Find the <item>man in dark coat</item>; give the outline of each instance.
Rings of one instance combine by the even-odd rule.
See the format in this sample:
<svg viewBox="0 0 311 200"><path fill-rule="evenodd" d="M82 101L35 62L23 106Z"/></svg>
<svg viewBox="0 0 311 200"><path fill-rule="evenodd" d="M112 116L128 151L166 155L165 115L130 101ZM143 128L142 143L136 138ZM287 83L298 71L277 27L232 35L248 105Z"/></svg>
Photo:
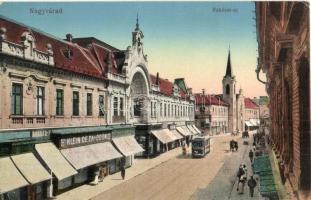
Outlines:
<svg viewBox="0 0 311 200"><path fill-rule="evenodd" d="M125 158L126 157L122 157L120 161L121 176L124 181L125 175L125 161L126 163Z"/></svg>
<svg viewBox="0 0 311 200"><path fill-rule="evenodd" d="M250 176L250 180L249 178L247 185L248 184L250 192L250 196L253 197L254 193L254 188L255 188L257 184L255 180L254 178L253 180L253 176Z"/></svg>
<svg viewBox="0 0 311 200"><path fill-rule="evenodd" d="M235 146L236 150L237 152L238 150L238 142L236 141L234 141Z"/></svg>
<svg viewBox="0 0 311 200"><path fill-rule="evenodd" d="M123 166L121 166L121 176L124 181L125 178L125 167Z"/></svg>
<svg viewBox="0 0 311 200"><path fill-rule="evenodd" d="M251 149L249 152L249 156L251 163L253 163L254 153Z"/></svg>

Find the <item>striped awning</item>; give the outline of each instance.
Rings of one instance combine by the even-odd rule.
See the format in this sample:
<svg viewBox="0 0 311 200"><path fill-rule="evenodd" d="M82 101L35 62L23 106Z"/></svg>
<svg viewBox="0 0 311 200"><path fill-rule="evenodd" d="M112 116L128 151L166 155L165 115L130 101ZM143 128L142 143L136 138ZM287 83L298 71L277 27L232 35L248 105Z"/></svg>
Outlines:
<svg viewBox="0 0 311 200"><path fill-rule="evenodd" d="M73 165L76 170L80 169L106 161L115 159L123 157L113 146L110 142L106 142L102 143L99 143L88 145L71 148L66 149L62 149L61 152L68 161Z"/></svg>
<svg viewBox="0 0 311 200"><path fill-rule="evenodd" d="M29 183L34 184L51 179L51 176L34 155L33 153L24 153L26 154L22 154L11 156L11 157L13 161L19 170L27 180Z"/></svg>
<svg viewBox="0 0 311 200"><path fill-rule="evenodd" d="M1 194L20 188L29 185L29 184L21 174L16 167L10 158L11 157L3 157L5 158L0 158L0 194Z"/></svg>
<svg viewBox="0 0 311 200"><path fill-rule="evenodd" d="M50 143L46 143L36 144L35 147L36 151L48 167L51 170L58 180L62 180L66 178L74 175L78 172L72 167L55 146L54 144L49 142Z"/></svg>
<svg viewBox="0 0 311 200"><path fill-rule="evenodd" d="M254 125L249 121L245 121L246 126L251 127Z"/></svg>
<svg viewBox="0 0 311 200"><path fill-rule="evenodd" d="M190 125L187 125L187 127L191 132L194 136L195 135L198 134L196 130Z"/></svg>
<svg viewBox="0 0 311 200"><path fill-rule="evenodd" d="M199 134L201 134L201 131L194 125L192 125L193 129Z"/></svg>
<svg viewBox="0 0 311 200"><path fill-rule="evenodd" d="M170 130L171 133L173 133L177 141L178 140L183 138L183 136L176 130Z"/></svg>
<svg viewBox="0 0 311 200"><path fill-rule="evenodd" d="M117 148L123 155L128 156L133 155L137 153L143 152L144 150L137 142L134 136L127 136L123 137L120 137L111 139Z"/></svg>
<svg viewBox="0 0 311 200"><path fill-rule="evenodd" d="M161 143L166 144L170 142L174 142L172 141L176 140L174 136L172 138L172 135L171 135L169 130L167 129L161 129L159 130L152 130L151 132Z"/></svg>
<svg viewBox="0 0 311 200"><path fill-rule="evenodd" d="M188 130L185 126L185 128L181 127L176 127L176 130L185 137L187 136L191 136L192 135L190 131L189 132L189 128Z"/></svg>

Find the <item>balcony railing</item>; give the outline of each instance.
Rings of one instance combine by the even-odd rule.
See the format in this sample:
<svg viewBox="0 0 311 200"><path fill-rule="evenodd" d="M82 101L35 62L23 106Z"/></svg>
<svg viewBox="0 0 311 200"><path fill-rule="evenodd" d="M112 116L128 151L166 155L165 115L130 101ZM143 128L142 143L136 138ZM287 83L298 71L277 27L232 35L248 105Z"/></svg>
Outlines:
<svg viewBox="0 0 311 200"><path fill-rule="evenodd" d="M44 119L47 117L43 116L26 116L20 115L22 116L15 115L11 115L10 117L11 119L11 123L14 125L23 125L25 126L39 124L45 124L46 120Z"/></svg>
<svg viewBox="0 0 311 200"><path fill-rule="evenodd" d="M43 52L36 49L31 49L25 48L25 46L4 40L0 41L0 52L19 57L41 63L49 65L54 65L54 59L52 54L47 52ZM26 52L29 51L28 53Z"/></svg>
<svg viewBox="0 0 311 200"><path fill-rule="evenodd" d="M109 80L124 84L125 84L126 78L125 76L111 73L112 72L108 72L108 73L107 75Z"/></svg>

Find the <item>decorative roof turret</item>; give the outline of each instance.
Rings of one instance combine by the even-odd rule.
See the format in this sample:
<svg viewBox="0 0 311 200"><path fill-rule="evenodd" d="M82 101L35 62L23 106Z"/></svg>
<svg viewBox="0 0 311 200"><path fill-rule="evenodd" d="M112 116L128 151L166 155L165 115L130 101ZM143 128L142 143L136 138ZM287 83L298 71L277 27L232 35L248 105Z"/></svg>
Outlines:
<svg viewBox="0 0 311 200"><path fill-rule="evenodd" d="M136 26L134 31L132 33L132 45L135 46L139 47L142 46L143 42L142 44L142 40L144 37L143 32L141 31L139 27L139 23L138 14L137 15L136 22Z"/></svg>

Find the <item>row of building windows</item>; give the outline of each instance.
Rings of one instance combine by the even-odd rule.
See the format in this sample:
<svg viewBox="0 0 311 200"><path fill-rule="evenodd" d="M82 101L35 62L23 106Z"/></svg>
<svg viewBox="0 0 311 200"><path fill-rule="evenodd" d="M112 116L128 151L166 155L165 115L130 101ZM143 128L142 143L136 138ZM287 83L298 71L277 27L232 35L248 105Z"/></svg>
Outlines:
<svg viewBox="0 0 311 200"><path fill-rule="evenodd" d="M228 111L226 107L216 106L211 106L211 112L216 113L217 111L218 115L226 115ZM196 111L199 111L199 107L204 113L204 111L208 111L208 109L204 106L196 106ZM209 105L208 107L210 107Z"/></svg>
<svg viewBox="0 0 311 200"><path fill-rule="evenodd" d="M215 123L215 121L211 123L211 126L227 126L227 121L216 121Z"/></svg>
<svg viewBox="0 0 311 200"><path fill-rule="evenodd" d="M173 105L164 103L160 103L160 108L159 117L184 117L189 116L191 112L191 108L187 106ZM23 115L23 84L13 83L12 88L12 115ZM37 109L37 115L44 115L45 113L44 106L45 108L45 88L38 85L37 90L37 95L36 99ZM64 89L56 89L56 112L55 112L57 116L64 116ZM124 97L113 97L113 116L124 116ZM80 95L79 91L73 91L72 96L72 116L80 116ZM86 116L93 116L93 93L86 93ZM99 116L104 116L105 111L104 106L104 98L103 94L98 96L99 108ZM157 102L151 102L151 117L155 118L157 114ZM138 105L134 105L134 115L139 117L141 109L142 108L138 108L141 104L136 104Z"/></svg>
<svg viewBox="0 0 311 200"><path fill-rule="evenodd" d="M175 105L163 103L159 103L159 116L162 117L186 117L190 115L192 107L191 109L190 107L183 105ZM157 116L157 103L155 102L151 102L151 117L154 118Z"/></svg>
<svg viewBox="0 0 311 200"><path fill-rule="evenodd" d="M227 113L227 109L224 107L212 107L212 112L218 112L219 115L226 115Z"/></svg>
<svg viewBox="0 0 311 200"><path fill-rule="evenodd" d="M246 112L250 112L248 113L256 115L258 114L258 111L254 110L249 110Z"/></svg>
<svg viewBox="0 0 311 200"><path fill-rule="evenodd" d="M12 86L12 99L11 114L14 115L23 115L23 84L13 83ZM37 110L37 115L44 115L45 113L44 106L45 108L45 88L40 86L37 86L36 106ZM56 89L56 115L59 116L63 116L64 114L64 93L63 89ZM75 116L79 116L80 114L79 106L80 102L80 95L78 91L73 91L72 98L72 115ZM93 94L91 93L87 93L86 96L86 115L88 116L92 116L93 112ZM104 116L104 95L100 95L98 96L99 104L99 116Z"/></svg>

